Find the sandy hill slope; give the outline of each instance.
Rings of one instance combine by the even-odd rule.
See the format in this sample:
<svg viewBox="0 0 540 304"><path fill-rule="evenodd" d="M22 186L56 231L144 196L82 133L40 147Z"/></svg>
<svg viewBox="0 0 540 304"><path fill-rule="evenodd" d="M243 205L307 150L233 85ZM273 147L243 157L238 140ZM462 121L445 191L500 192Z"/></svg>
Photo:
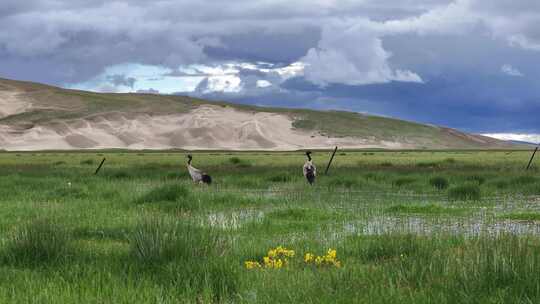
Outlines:
<svg viewBox="0 0 540 304"><path fill-rule="evenodd" d="M170 148L191 149L270 150L292 150L310 148L329 148L336 145L345 148L431 149L512 148L513 144L482 136L467 134L453 129L419 124L400 120L340 111L319 111L255 107L219 102L214 102L179 96L139 94L106 94L69 90L33 83L0 79L0 149L9 150L78 149L122 148L129 149L166 149Z"/></svg>

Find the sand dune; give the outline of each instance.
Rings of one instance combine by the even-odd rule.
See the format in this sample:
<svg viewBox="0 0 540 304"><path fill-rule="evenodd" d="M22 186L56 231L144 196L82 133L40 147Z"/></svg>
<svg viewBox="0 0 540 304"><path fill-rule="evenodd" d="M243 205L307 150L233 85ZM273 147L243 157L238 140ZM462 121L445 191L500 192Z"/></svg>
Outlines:
<svg viewBox="0 0 540 304"><path fill-rule="evenodd" d="M9 126L0 126L0 148L7 150L75 149L125 148L130 149L166 149L171 148L194 149L265 150L291 150L305 148L326 148L336 145L353 148L379 147L402 148L406 146L400 143L390 142L370 142L356 138L334 138L322 136L316 133L295 130L292 125L293 119L287 115L261 112L251 113L226 107L206 105L187 113L170 115L128 115L121 113L109 113L68 121L54 122L22 130Z"/></svg>
<svg viewBox="0 0 540 304"><path fill-rule="evenodd" d="M511 144L491 138L464 133L457 130L441 127L424 125L395 119L335 111L321 112L296 109L280 109L249 107L225 103L214 103L183 96L132 94L102 94L62 89L35 83L0 79L0 149L7 150L92 149L116 148L131 149L168 149L173 148L197 150L286 150L330 148L336 145L345 148L423 149L430 148L512 148Z"/></svg>
<svg viewBox="0 0 540 304"><path fill-rule="evenodd" d="M31 103L27 102L21 97L21 93L16 91L0 91L0 119L12 115L22 113L26 111L31 107Z"/></svg>

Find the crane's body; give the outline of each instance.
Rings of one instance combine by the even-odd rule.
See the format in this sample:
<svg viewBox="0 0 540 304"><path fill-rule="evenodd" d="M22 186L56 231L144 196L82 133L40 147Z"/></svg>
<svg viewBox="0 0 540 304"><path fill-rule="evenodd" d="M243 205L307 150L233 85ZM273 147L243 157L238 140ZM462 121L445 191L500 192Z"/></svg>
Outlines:
<svg viewBox="0 0 540 304"><path fill-rule="evenodd" d="M305 152L308 159L305 163L303 167L303 174L304 176L307 180L310 185L311 185L315 182L316 174L316 167L313 163L311 156L311 152L307 151L309 152Z"/></svg>
<svg viewBox="0 0 540 304"><path fill-rule="evenodd" d="M210 176L204 172L196 168L191 165L192 160L192 156L188 155L187 169L193 181L194 182L198 183L211 184L212 180Z"/></svg>

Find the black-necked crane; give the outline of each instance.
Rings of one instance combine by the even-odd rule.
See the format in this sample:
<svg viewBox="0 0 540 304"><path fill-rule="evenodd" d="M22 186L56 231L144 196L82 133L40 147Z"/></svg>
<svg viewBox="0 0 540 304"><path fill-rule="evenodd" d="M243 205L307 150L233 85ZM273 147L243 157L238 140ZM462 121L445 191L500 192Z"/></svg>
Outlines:
<svg viewBox="0 0 540 304"><path fill-rule="evenodd" d="M315 182L316 174L316 167L313 163L311 156L311 151L307 151L306 153L307 159L303 167L303 174L307 180L310 185L311 185Z"/></svg>
<svg viewBox="0 0 540 304"><path fill-rule="evenodd" d="M211 176L200 170L192 166L191 163L193 158L191 154L187 155L188 160L187 164L187 168L191 177L194 182L198 183L202 183L210 185L212 181Z"/></svg>

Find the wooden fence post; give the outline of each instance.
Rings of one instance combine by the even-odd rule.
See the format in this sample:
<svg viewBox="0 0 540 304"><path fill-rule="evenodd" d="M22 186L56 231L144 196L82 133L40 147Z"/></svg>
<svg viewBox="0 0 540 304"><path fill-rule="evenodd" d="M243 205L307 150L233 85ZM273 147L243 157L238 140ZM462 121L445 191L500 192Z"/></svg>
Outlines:
<svg viewBox="0 0 540 304"><path fill-rule="evenodd" d="M336 153L338 149L338 147L336 146L329 161L325 171L325 175L327 175L332 162Z"/></svg>

